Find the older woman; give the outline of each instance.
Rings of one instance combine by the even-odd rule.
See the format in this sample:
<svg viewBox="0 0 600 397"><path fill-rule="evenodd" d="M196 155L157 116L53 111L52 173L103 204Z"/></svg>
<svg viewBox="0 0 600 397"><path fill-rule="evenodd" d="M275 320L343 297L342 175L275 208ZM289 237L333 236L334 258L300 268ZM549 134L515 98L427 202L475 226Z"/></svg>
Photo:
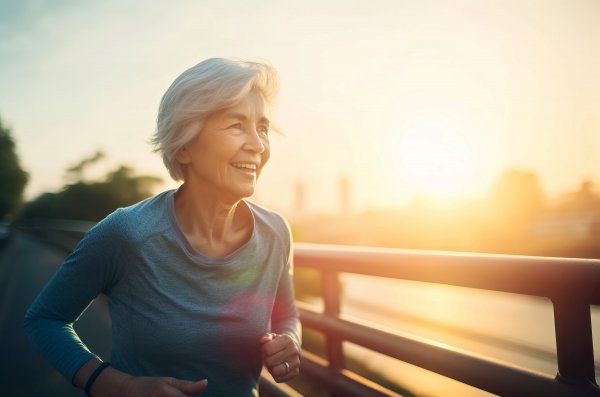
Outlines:
<svg viewBox="0 0 600 397"><path fill-rule="evenodd" d="M292 250L289 228L283 217L244 199L253 194L260 172L269 159L269 110L277 85L276 71L268 65L229 59L209 59L183 72L164 94L160 106L154 143L172 177L184 183L176 190L166 191L130 207L118 209L88 232L28 310L25 320L26 332L39 349L67 379L93 396L258 396L257 383L263 363L277 382L289 381L300 372L300 333L292 282ZM71 326L99 293L107 294L112 323L112 343L111 364L103 362L86 348Z"/></svg>

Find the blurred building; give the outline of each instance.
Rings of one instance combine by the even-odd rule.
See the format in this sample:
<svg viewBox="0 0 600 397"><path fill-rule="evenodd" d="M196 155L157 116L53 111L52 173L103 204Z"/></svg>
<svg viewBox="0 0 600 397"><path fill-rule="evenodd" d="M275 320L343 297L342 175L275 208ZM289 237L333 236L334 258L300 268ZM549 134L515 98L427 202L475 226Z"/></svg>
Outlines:
<svg viewBox="0 0 600 397"><path fill-rule="evenodd" d="M294 186L293 202L294 200L293 206L294 216L301 216L305 215L306 207L306 191L304 182L299 182Z"/></svg>
<svg viewBox="0 0 600 397"><path fill-rule="evenodd" d="M342 175L339 179L339 207L340 213L345 214L350 213L350 190L349 181L346 176Z"/></svg>
<svg viewBox="0 0 600 397"><path fill-rule="evenodd" d="M577 239L596 238L600 237L600 193L596 192L594 188L594 184L590 181L584 181L580 186L579 190L562 195L554 206L546 212L534 226L534 234L539 237L556 238L570 238Z"/></svg>
<svg viewBox="0 0 600 397"><path fill-rule="evenodd" d="M535 236L543 238L572 238L576 239L600 237L600 211L577 214L572 214L550 215L545 216L535 224L534 229Z"/></svg>

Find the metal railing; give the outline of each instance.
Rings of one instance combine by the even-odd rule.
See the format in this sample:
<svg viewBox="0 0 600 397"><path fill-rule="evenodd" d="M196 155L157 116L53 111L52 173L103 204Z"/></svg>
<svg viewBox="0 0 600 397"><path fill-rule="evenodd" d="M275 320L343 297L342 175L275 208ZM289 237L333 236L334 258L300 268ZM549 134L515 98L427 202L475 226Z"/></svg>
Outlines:
<svg viewBox="0 0 600 397"><path fill-rule="evenodd" d="M324 310L319 311L299 302L302 325L325 334L326 341L326 362L311 354L304 354L302 369L304 374L321 382L332 390L332 395L355 396L396 395L346 370L342 344L346 341L437 373L494 394L505 396L600 396L600 392L595 379L590 305L600 305L600 260L576 259L408 250L308 244L295 244L295 267L300 268L311 268L321 272ZM378 329L346 318L340 313L339 273L348 273L424 282L543 297L550 299L554 309L558 374L554 377L418 338Z"/></svg>
<svg viewBox="0 0 600 397"><path fill-rule="evenodd" d="M302 326L324 333L326 340L326 361L308 351L303 351L302 373L328 387L332 396L395 396L396 394L347 370L341 343L346 341L437 373L494 394L505 396L600 396L600 392L595 377L590 305L600 305L600 260L461 253L309 244L296 243L294 256L296 268L309 268L317 270L321 275L324 310L320 311L298 301ZM348 273L448 285L550 298L553 305L558 365L558 374L554 377L411 336L376 328L344 317L340 311L341 295L339 273ZM83 233L92 223L53 221L29 225L24 229L68 249L73 241L59 236L60 232ZM276 396L296 396L294 392L285 386L281 387L263 376L261 380L261 395Z"/></svg>

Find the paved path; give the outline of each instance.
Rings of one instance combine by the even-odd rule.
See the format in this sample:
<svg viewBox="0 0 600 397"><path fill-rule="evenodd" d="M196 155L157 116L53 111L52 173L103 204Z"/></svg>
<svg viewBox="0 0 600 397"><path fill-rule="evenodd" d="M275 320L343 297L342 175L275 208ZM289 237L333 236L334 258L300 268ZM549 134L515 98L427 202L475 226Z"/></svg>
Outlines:
<svg viewBox="0 0 600 397"><path fill-rule="evenodd" d="M47 363L25 336L22 327L22 321L25 311L64 259L66 252L43 244L22 233L16 233L9 242L0 246L0 396L13 397L84 396L83 392L75 388ZM110 349L110 322L103 297L99 297L88 309L76 324L75 329L91 350L103 357L108 357Z"/></svg>

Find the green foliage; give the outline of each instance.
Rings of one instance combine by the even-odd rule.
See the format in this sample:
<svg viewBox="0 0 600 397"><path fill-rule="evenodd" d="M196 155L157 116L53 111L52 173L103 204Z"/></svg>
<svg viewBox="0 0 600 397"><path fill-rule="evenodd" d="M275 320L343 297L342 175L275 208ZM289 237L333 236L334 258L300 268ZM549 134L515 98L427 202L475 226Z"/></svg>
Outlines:
<svg viewBox="0 0 600 397"><path fill-rule="evenodd" d="M82 160L77 164L71 167L66 170L65 176L68 181L73 182L82 181L84 178L84 173L85 169L101 160L107 156L101 151L99 149L95 154L89 157Z"/></svg>
<svg viewBox="0 0 600 397"><path fill-rule="evenodd" d="M95 221L100 220L117 208L133 204L152 195L152 187L162 179L151 176L134 176L131 167L121 166L108 174L103 181L88 182L82 179L84 169L105 156L99 151L91 157L83 160L77 165L67 170L67 177L75 181L64 186L61 192L55 193L45 193L26 205L20 219L46 218L69 219Z"/></svg>
<svg viewBox="0 0 600 397"><path fill-rule="evenodd" d="M0 214L0 221L6 218L12 217L18 209L22 202L23 191L28 180L28 174L22 169L17 155L15 149L15 144L11 135L10 129L3 125L1 118L0 120Z"/></svg>

